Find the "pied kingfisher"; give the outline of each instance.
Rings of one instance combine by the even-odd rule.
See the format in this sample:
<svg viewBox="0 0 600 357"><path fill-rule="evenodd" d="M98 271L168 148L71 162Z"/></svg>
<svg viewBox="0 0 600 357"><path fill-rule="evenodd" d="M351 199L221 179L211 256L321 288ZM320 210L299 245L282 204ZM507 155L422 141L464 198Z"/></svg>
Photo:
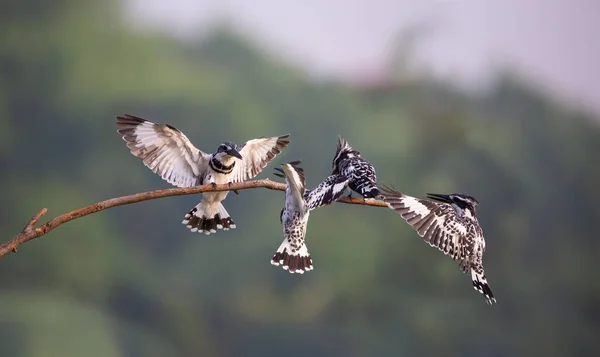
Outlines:
<svg viewBox="0 0 600 357"><path fill-rule="evenodd" d="M358 193L365 198L376 198L379 194L379 190L377 187L377 179L375 170L372 164L361 157L359 152L353 149L348 145L347 141L340 136L338 139L337 149L332 164L333 170L332 175L340 174L349 178L349 188Z"/></svg>
<svg viewBox="0 0 600 357"><path fill-rule="evenodd" d="M146 166L166 181L178 187L189 187L207 184L221 184L245 181L254 177L263 170L265 166L289 144L288 138L289 134L272 137L264 137L247 141L239 150L236 144L228 141L219 145L215 153L207 154L195 147L181 131L167 124L157 124L131 115L117 116L118 133L122 135L133 155L140 158ZM217 229L227 230L236 228L235 223L220 202L226 198L228 191L202 193L202 201L189 211L182 223L193 232L209 234L216 233Z"/></svg>
<svg viewBox="0 0 600 357"><path fill-rule="evenodd" d="M274 175L286 178L286 193L285 204L280 214L280 219L283 225L284 240L272 258L270 263L276 266L280 266L291 273L297 273L302 274L313 269L312 260L305 243L305 238L310 210L326 205L329 205L341 197L348 186L348 178L341 175L331 175L312 190L306 190L304 170L298 166L300 160L280 165L282 169L276 168L279 172Z"/></svg>
<svg viewBox="0 0 600 357"><path fill-rule="evenodd" d="M430 200L417 198L406 195L388 188L383 188L381 194L387 203L394 210L427 242L433 247L436 247L446 255L450 256L454 260L458 260L461 270L466 273L470 271L474 289L484 295L488 304L492 304L496 302L485 275L482 261L485 248L485 241L482 230L476 216L476 208L478 201L469 195L461 194L426 194Z"/></svg>

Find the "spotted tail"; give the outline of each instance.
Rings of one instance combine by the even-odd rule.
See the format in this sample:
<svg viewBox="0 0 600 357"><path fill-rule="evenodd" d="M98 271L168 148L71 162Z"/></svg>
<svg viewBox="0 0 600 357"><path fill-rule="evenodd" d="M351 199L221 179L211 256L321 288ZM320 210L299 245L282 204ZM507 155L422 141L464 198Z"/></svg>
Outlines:
<svg viewBox="0 0 600 357"><path fill-rule="evenodd" d="M281 265L283 269L288 271L293 274L295 273L302 274L306 271L310 271L314 269L312 263L312 259L303 240L299 245L293 243L285 239L272 258L271 264L277 266Z"/></svg>

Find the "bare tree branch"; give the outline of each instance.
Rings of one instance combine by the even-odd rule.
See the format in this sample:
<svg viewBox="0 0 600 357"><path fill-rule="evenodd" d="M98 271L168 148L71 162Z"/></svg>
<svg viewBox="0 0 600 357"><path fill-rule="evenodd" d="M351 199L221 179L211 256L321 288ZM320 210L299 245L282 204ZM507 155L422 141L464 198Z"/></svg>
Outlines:
<svg viewBox="0 0 600 357"><path fill-rule="evenodd" d="M19 245L44 235L59 226L72 220L98 212L109 208L149 200L172 196L196 194L204 192L227 191L240 190L258 188L265 188L273 190L285 191L285 184L265 179L212 186L211 184L186 188L176 188L159 190L144 192L126 196L119 197L107 200L63 214L49 221L43 225L37 228L34 227L40 218L48 211L45 207L35 215L27 224L19 234L0 246L0 257L2 257L10 252L16 252ZM338 202L381 207L388 207L386 203L380 200L357 198L342 197Z"/></svg>

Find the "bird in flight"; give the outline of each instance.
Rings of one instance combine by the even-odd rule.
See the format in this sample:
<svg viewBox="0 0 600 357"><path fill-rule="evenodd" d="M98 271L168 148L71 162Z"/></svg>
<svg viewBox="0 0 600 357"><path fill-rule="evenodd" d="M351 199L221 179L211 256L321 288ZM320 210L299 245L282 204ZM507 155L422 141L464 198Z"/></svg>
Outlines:
<svg viewBox="0 0 600 357"><path fill-rule="evenodd" d="M291 273L297 273L302 274L313 269L312 260L305 242L305 237L310 211L318 207L331 204L341 197L348 186L348 178L342 175L331 175L310 191L306 189L304 170L298 166L300 161L282 164L275 175L286 178L286 191L285 204L280 214L280 219L283 225L284 240L272 258L271 265L280 266Z"/></svg>
<svg viewBox="0 0 600 357"><path fill-rule="evenodd" d="M116 125L132 154L143 160L144 165L173 185L179 187L190 187L207 184L222 184L246 181L254 177L289 144L289 134L271 137L263 137L247 141L241 148L229 141L222 142L212 154L206 153L195 147L181 131L167 124L159 124L128 114L116 118ZM202 200L186 214L183 223L193 232L209 234L216 233L218 229L227 230L237 227L221 202L227 197L228 191L206 192L202 194Z"/></svg>
<svg viewBox="0 0 600 357"><path fill-rule="evenodd" d="M488 304L496 303L496 300L487 281L484 271L482 259L485 248L485 241L482 230L476 216L476 208L478 201L474 198L465 194L427 194L428 199L415 198L386 187L382 187L381 194L390 207L394 210L427 242L455 260L459 261L459 266L464 273L470 272L474 289L483 294Z"/></svg>
<svg viewBox="0 0 600 357"><path fill-rule="evenodd" d="M377 179L375 170L372 164L361 157L360 153L350 147L346 140L339 136L337 148L332 164L333 169L332 174L335 175L340 174L349 178L349 188L358 193L365 198L377 198L379 195L379 190L377 186Z"/></svg>

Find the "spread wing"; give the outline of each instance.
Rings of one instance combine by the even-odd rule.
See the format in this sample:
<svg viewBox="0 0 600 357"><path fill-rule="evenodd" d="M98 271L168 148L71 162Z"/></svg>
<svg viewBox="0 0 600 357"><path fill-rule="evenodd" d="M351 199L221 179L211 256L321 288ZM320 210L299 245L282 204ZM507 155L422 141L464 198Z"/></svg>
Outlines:
<svg viewBox="0 0 600 357"><path fill-rule="evenodd" d="M406 195L386 187L381 189L381 194L390 207L394 210L427 242L455 260L465 260L465 251L466 237L468 232L467 228L458 218L456 212L451 205L424 199L420 199Z"/></svg>
<svg viewBox="0 0 600 357"><path fill-rule="evenodd" d="M208 160L207 155L195 147L184 134L177 129L167 124L157 124L128 114L117 117L116 124L118 128L118 133L122 135L133 155L142 159L144 164L155 173L168 182L179 187L189 187L199 185L201 173L206 169Z"/></svg>
<svg viewBox="0 0 600 357"><path fill-rule="evenodd" d="M249 140L239 151L243 159L237 162L231 175L231 182L240 182L245 181L254 177L264 169L268 163L280 153L283 148L287 147L289 140L285 140L289 137L289 134L273 137L266 137Z"/></svg>
<svg viewBox="0 0 600 357"><path fill-rule="evenodd" d="M332 175L328 177L313 189L305 191L304 197L310 210L326 205L329 205L336 201L341 197L348 186L349 180L348 178L342 175Z"/></svg>

